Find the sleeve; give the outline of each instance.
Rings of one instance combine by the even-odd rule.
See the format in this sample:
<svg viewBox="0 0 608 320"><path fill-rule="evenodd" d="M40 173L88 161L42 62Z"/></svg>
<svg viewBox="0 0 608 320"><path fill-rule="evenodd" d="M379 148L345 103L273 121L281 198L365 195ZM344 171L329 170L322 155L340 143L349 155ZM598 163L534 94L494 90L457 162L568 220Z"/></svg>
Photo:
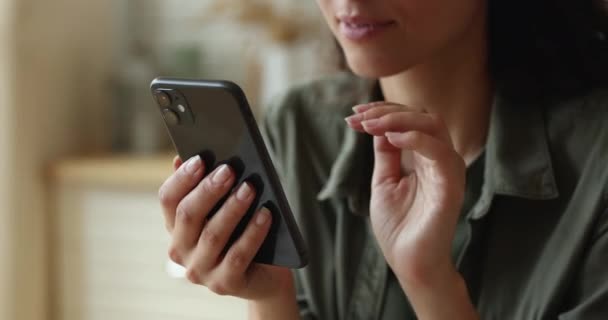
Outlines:
<svg viewBox="0 0 608 320"><path fill-rule="evenodd" d="M287 181L284 179L286 172L286 152L289 152L285 139L289 135L287 131L290 130L289 126L286 122L286 118L284 115L287 104L294 103L289 94L273 101L266 109L260 129L271 158L279 177L282 182ZM308 295L304 289L303 282L303 275L298 270L293 271L296 290L296 298L300 313L300 319L305 320L314 320L318 319L310 306Z"/></svg>
<svg viewBox="0 0 608 320"><path fill-rule="evenodd" d="M604 319L608 319L608 207L601 216L599 227L593 238L592 244L587 255L584 259L582 267L575 286L575 294L573 308L559 316L559 320L573 320L586 319L584 320Z"/></svg>

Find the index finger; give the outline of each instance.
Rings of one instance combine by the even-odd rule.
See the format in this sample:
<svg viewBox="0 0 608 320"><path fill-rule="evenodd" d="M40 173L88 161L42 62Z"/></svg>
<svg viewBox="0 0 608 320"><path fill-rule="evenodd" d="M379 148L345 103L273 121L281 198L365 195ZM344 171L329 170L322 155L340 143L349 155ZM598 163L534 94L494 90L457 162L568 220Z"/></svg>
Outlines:
<svg viewBox="0 0 608 320"><path fill-rule="evenodd" d="M205 169L204 164L200 156L195 156L179 167L163 184L159 190L159 196L165 219L166 227L170 233L173 229L175 221L175 214L178 203L201 181ZM178 163L182 160L176 162Z"/></svg>
<svg viewBox="0 0 608 320"><path fill-rule="evenodd" d="M174 157L173 162L173 166L175 172L183 163L180 156L178 155Z"/></svg>

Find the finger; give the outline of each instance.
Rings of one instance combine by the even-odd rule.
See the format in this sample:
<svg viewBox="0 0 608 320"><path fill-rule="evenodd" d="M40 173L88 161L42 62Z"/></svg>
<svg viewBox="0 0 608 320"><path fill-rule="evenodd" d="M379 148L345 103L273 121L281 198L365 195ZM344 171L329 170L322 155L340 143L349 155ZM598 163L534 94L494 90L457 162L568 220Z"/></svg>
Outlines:
<svg viewBox="0 0 608 320"><path fill-rule="evenodd" d="M413 151L419 154L423 157L433 161L438 161L443 159L447 159L455 152L450 152L450 149L446 143L420 131L410 131L406 132L387 132L386 135L389 143L397 148L409 150Z"/></svg>
<svg viewBox="0 0 608 320"><path fill-rule="evenodd" d="M362 104L355 106L352 108L355 113L361 113L366 111L372 108L383 105L387 104L389 102L383 101L375 101L377 102L365 103L367 104Z"/></svg>
<svg viewBox="0 0 608 320"><path fill-rule="evenodd" d="M443 122L436 116L429 114L414 112L402 112L394 112L386 114L377 118L366 120L361 123L365 131L371 135L382 136L387 132L419 131L447 142L451 144L451 140Z"/></svg>
<svg viewBox="0 0 608 320"><path fill-rule="evenodd" d="M173 231L175 220L175 215L176 209L179 203L200 181L204 172L204 165L201 158L198 155L190 159L168 178L159 189L159 197L165 220L166 227L169 232Z"/></svg>
<svg viewBox="0 0 608 320"><path fill-rule="evenodd" d="M386 137L382 136L376 136L374 139L374 167L372 179L372 186L377 186L381 184L393 183L397 183L401 177L401 156L402 150L390 143Z"/></svg>
<svg viewBox="0 0 608 320"><path fill-rule="evenodd" d="M179 156L175 156L173 160L173 166L175 172L183 163L180 157Z"/></svg>
<svg viewBox="0 0 608 320"><path fill-rule="evenodd" d="M387 138L390 144L399 148L410 150L432 162L434 167L438 170L438 177L444 177L451 176L452 178L443 181L451 181L452 185L460 181L464 185L465 178L464 174L466 169L465 163L462 157L451 147L444 142L423 133L414 131L402 133L387 133ZM456 193L451 193L450 196L458 197L462 197L462 194ZM453 202L457 204L460 200Z"/></svg>
<svg viewBox="0 0 608 320"><path fill-rule="evenodd" d="M394 112L404 111L405 107L397 104L391 103L378 103L372 105L367 111L361 112L345 118L345 120L349 126L355 130L362 132L365 132L365 130L361 124L364 120L374 119L389 113ZM366 107L365 105L362 107Z"/></svg>
<svg viewBox="0 0 608 320"><path fill-rule="evenodd" d="M208 221L201 234L197 246L197 265L199 270L208 270L216 266L221 254L238 224L248 211L255 196L255 191L249 183L243 183L239 188L226 202L214 217Z"/></svg>
<svg viewBox="0 0 608 320"><path fill-rule="evenodd" d="M264 241L270 229L272 218L270 212L267 208L262 208L254 216L243 233L239 238L231 247L228 251L217 269L218 278L224 279L228 290L229 290L243 283L244 276Z"/></svg>
<svg viewBox="0 0 608 320"><path fill-rule="evenodd" d="M376 186L380 184L393 183L398 183L401 177L401 150L389 143L385 136L374 136L374 169L372 179L372 186ZM376 105L376 106L360 114L361 116L358 120L360 121L358 125L365 131L361 122L371 119L375 119L391 113L402 112L407 109L402 105L391 103Z"/></svg>
<svg viewBox="0 0 608 320"><path fill-rule="evenodd" d="M172 234L172 239L169 253L171 258L177 258L177 263L183 262L187 258L187 254L196 244L201 233L202 227L206 218L216 205L231 189L235 179L232 170L226 165L222 165L207 177L200 182L193 190L184 197L177 207L175 217L175 225Z"/></svg>

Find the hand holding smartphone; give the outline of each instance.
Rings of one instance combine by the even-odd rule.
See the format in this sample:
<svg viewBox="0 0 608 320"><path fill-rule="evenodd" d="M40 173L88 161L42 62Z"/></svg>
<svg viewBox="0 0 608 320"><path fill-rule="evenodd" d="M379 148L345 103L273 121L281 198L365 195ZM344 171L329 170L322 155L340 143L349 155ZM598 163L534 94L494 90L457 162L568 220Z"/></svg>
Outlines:
<svg viewBox="0 0 608 320"><path fill-rule="evenodd" d="M181 159L185 161L199 155L206 172L199 178L204 179L208 174L214 175L227 165L233 175L233 179L226 188L225 192L209 212L203 213L206 221L199 227L203 230L205 223L211 223L224 204L246 184L254 189L254 195L250 202L250 206L243 218L231 232L224 247L224 253L244 234L253 215L263 207L268 208L272 216L272 224L266 238L255 255L254 262L292 268L301 268L307 264L306 250L276 172L243 92L236 84L225 81L215 81L157 78L151 83L151 90L175 147Z"/></svg>

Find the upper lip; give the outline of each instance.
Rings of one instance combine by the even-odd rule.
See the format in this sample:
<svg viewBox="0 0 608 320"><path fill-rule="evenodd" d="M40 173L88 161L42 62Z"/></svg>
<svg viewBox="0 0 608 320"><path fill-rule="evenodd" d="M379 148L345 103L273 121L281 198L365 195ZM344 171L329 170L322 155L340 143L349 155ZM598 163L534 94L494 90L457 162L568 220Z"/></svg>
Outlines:
<svg viewBox="0 0 608 320"><path fill-rule="evenodd" d="M377 19L359 16L345 15L340 15L342 16L338 16L338 20L343 23L350 25L384 25L393 23L394 21L387 19Z"/></svg>

